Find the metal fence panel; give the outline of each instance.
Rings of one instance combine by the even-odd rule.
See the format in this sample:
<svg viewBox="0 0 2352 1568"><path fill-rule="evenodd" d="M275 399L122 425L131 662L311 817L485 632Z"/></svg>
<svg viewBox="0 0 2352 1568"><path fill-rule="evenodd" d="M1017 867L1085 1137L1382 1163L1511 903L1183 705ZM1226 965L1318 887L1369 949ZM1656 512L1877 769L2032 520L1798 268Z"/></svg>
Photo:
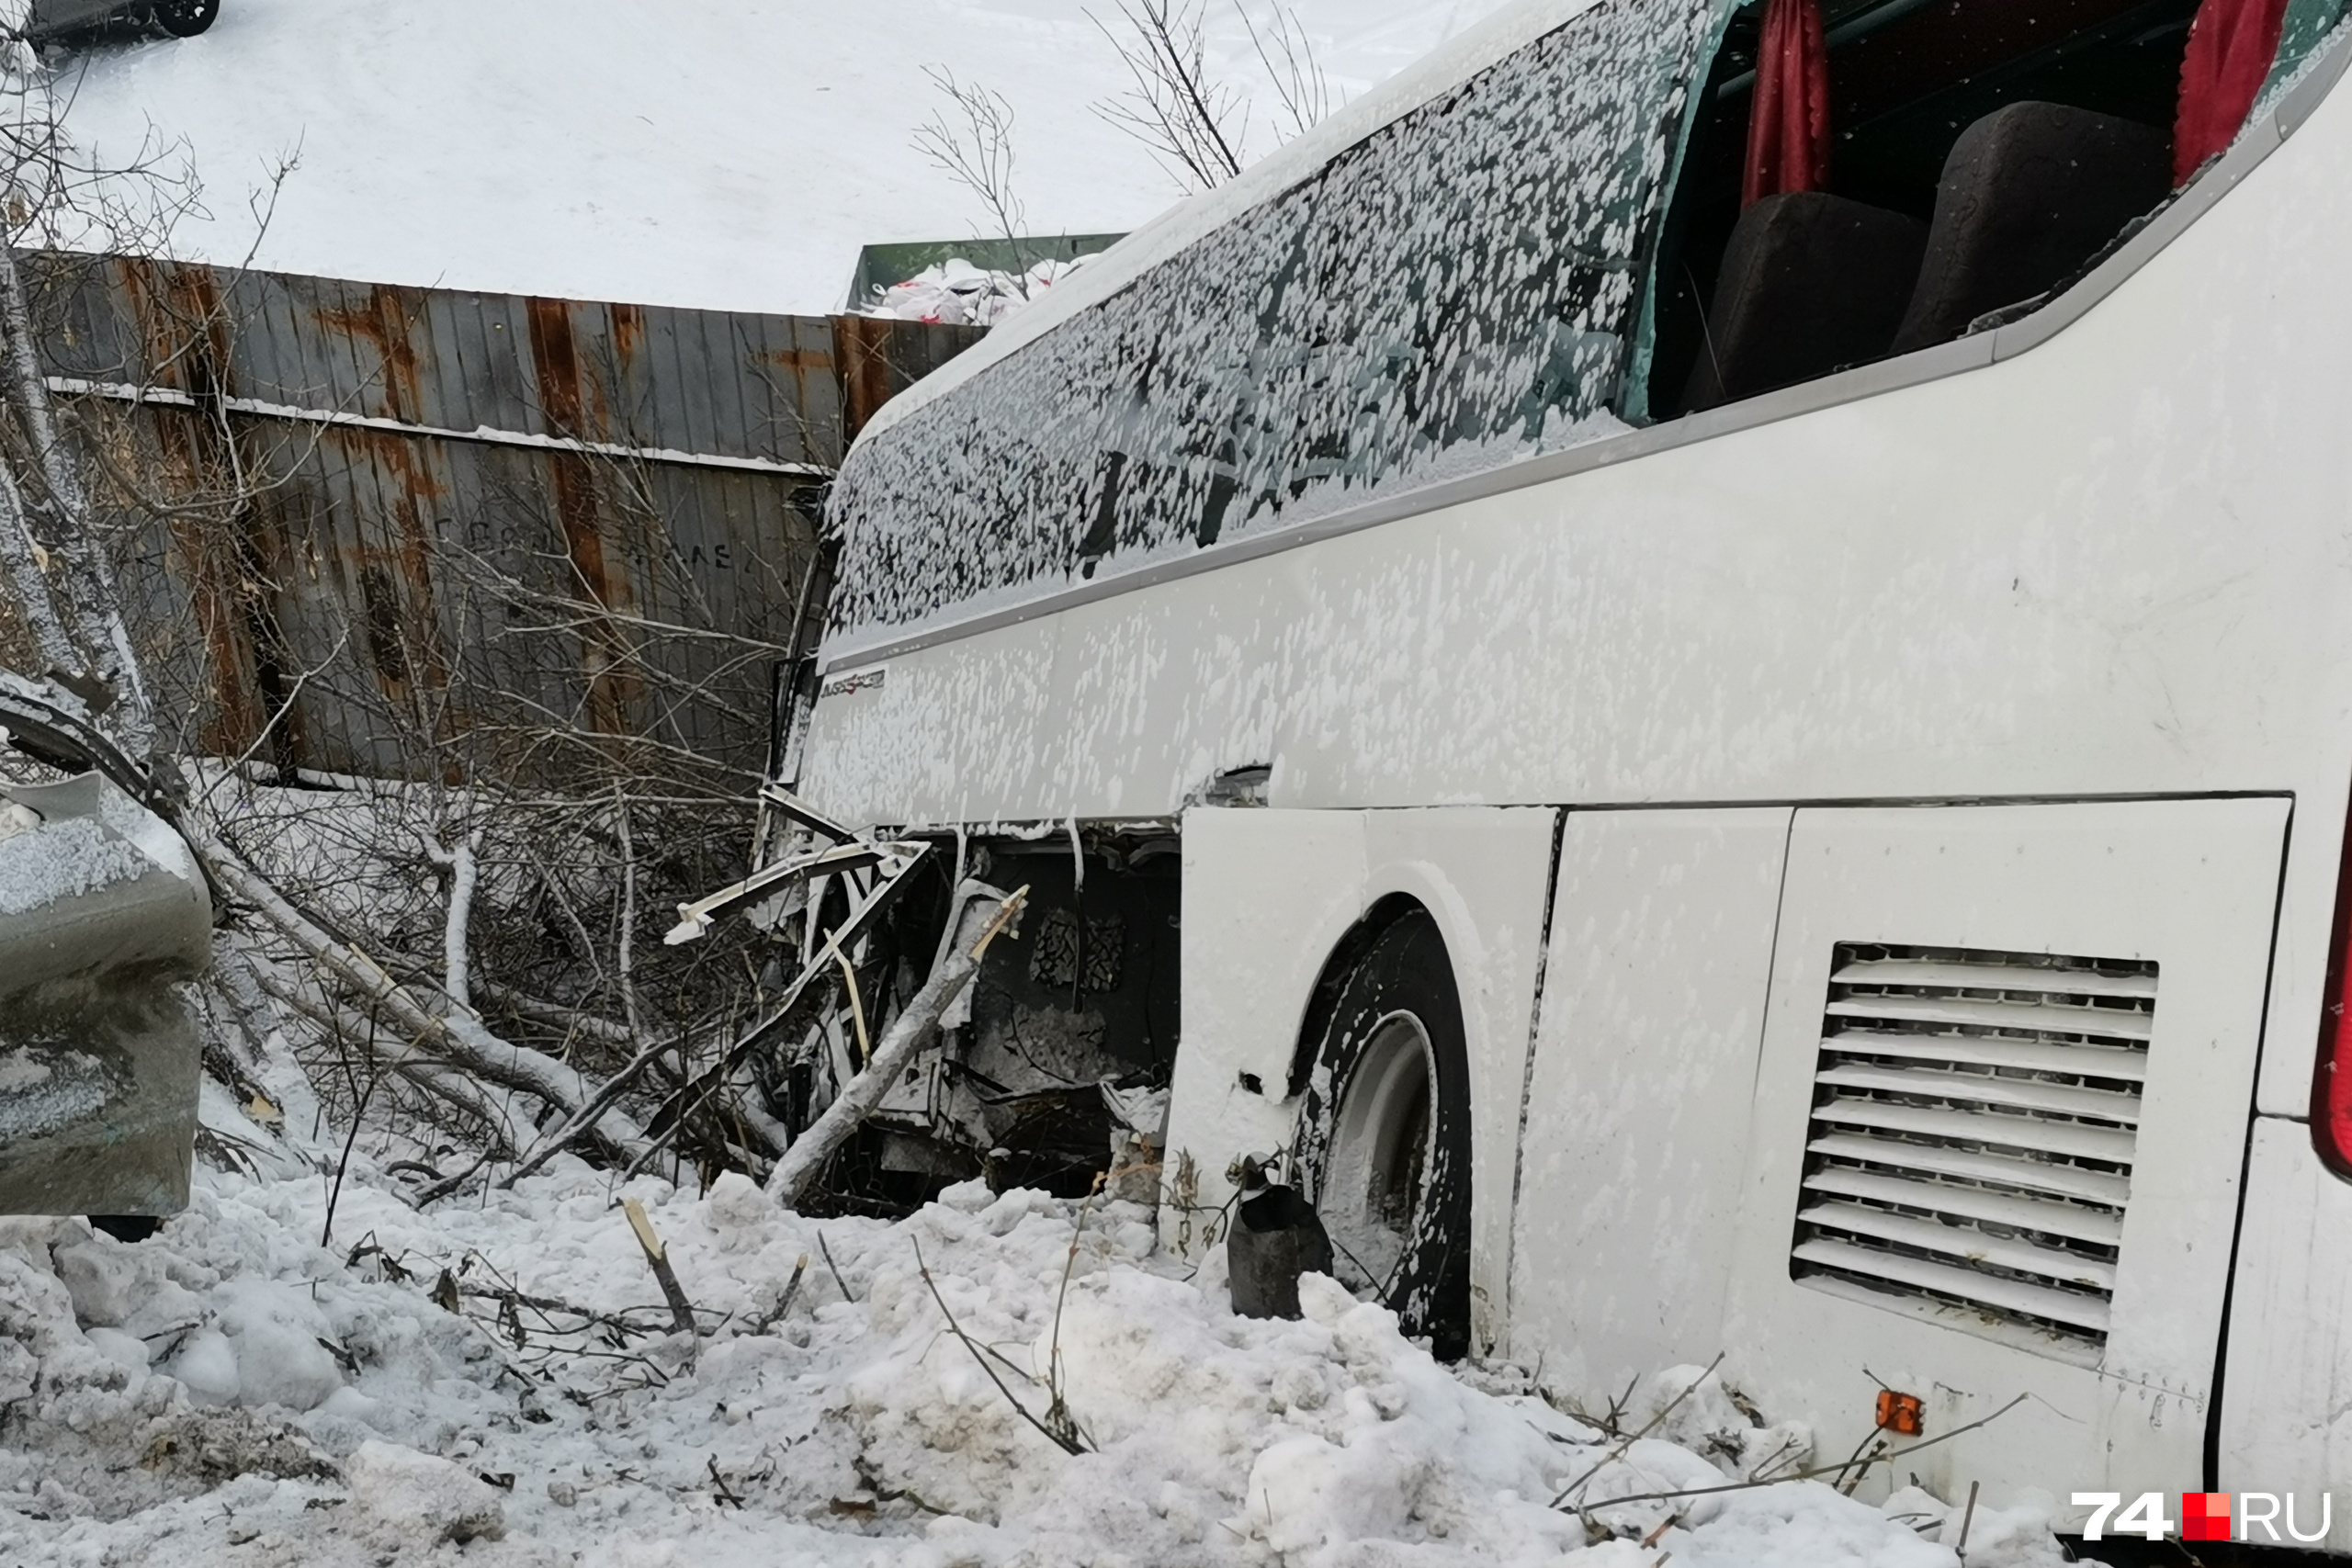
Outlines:
<svg viewBox="0 0 2352 1568"><path fill-rule="evenodd" d="M831 473L857 427L889 396L978 338L975 329L884 321L741 314L408 288L123 257L29 256L49 371L102 474L149 658L166 689L188 694L179 716L206 749L328 772L410 775L483 753L530 714L546 721L529 771L560 784L566 748L609 737L675 748L746 769L759 765L769 666L787 636Z"/></svg>

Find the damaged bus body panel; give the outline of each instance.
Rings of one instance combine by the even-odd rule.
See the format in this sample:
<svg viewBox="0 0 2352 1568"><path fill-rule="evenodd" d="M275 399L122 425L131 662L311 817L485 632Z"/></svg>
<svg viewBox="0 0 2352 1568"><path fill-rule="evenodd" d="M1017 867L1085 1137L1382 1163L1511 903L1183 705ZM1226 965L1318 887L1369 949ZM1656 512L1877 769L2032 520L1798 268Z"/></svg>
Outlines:
<svg viewBox="0 0 2352 1568"><path fill-rule="evenodd" d="M1174 824L1150 821L1063 832L860 839L771 784L764 866L741 884L682 908L670 942L694 941L715 915L741 907L780 947L763 980L769 1012L745 1037L738 1093L752 1096L784 1144L799 1139L875 1059L876 1043L948 955L952 912L984 896L1010 911L1005 941L989 944L914 1054L881 1090L828 1185L870 1201L904 1202L970 1176L1082 1195L1114 1147L1134 1145L1123 1164L1153 1164L1178 1037L1180 871Z"/></svg>

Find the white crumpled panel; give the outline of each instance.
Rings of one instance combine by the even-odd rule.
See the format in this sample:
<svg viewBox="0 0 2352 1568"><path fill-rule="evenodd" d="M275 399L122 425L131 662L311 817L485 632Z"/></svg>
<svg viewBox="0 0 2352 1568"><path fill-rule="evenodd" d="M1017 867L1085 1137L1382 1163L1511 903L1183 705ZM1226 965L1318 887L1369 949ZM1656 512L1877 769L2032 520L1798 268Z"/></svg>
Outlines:
<svg viewBox="0 0 2352 1568"><path fill-rule="evenodd" d="M846 546L832 615L836 634L918 625L952 609L1012 603L1068 582L1308 519L1371 496L1607 434L1636 323L1639 277L1664 206L1667 171L1690 77L1711 34L1712 0L1609 0L1369 136L1319 171L860 445L844 466L831 507Z"/></svg>

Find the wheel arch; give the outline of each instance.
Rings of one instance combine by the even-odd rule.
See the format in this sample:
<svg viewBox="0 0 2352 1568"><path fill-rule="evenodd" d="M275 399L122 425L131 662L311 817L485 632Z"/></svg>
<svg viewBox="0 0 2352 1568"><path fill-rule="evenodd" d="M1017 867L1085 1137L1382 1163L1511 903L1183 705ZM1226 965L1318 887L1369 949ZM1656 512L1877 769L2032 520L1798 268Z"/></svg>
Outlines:
<svg viewBox="0 0 2352 1568"><path fill-rule="evenodd" d="M1401 858L1372 866L1363 883L1364 911L1331 942L1299 1020L1285 1088L1290 1097L1299 1096L1312 1069L1315 1048L1329 1023L1330 1010L1348 975L1389 926L1418 912L1431 919L1445 949L1462 1006L1464 1028L1474 1054L1482 1047L1486 1023L1482 1009L1473 1006L1472 980L1479 975L1487 947L1475 909L1456 879L1426 859Z"/></svg>
<svg viewBox="0 0 2352 1568"><path fill-rule="evenodd" d="M1187 1258L1207 1245L1202 1224L1234 1190L1227 1177L1240 1156L1290 1150L1306 1096L1288 1092L1303 1050L1310 1067L1333 1001L1332 983L1399 914L1422 909L1442 938L1455 983L1471 1071L1467 1102L1476 1133L1473 1151L1474 1339L1482 1353L1499 1342L1507 1297L1510 1216L1523 1079L1560 813L1554 807L1456 807L1362 810L1204 808L1186 814L1182 931L1183 1042L1175 1065L1167 1147L1177 1170L1161 1212L1165 1236Z"/></svg>

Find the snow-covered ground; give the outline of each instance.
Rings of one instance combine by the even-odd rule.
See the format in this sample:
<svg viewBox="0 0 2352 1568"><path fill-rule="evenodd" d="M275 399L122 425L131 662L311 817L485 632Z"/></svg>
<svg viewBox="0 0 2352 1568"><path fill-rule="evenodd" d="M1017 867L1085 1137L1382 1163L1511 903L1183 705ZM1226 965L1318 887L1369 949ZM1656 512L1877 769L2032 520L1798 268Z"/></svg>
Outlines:
<svg viewBox="0 0 2352 1568"><path fill-rule="evenodd" d="M986 232L980 204L911 147L912 134L944 102L923 72L938 65L1007 97L1015 111L1016 186L1034 233L1123 231L1155 215L1180 193L1140 144L1107 126L1088 107L1127 85L1117 54L1084 12L1119 23L1110 0L903 0L888 6L816 0L225 0L218 24L198 39L102 46L70 63L62 82L75 138L104 159L127 160L153 135L183 147L204 183L209 217L182 221L175 241L183 254L235 263L254 243L247 199L282 154L300 153L255 259L266 267L376 280L732 310L818 312L840 307L863 244ZM1293 7L1341 93L1361 92L1496 6L1500 0L1301 0ZM1251 152L1275 144L1267 118L1276 106L1232 0L1207 0L1212 68L1256 92Z"/></svg>
<svg viewBox="0 0 2352 1568"><path fill-rule="evenodd" d="M195 1205L151 1240L124 1246L72 1221L0 1221L0 1539L10 1568L121 1563L373 1565L443 1561L747 1568L752 1564L1328 1564L1734 1568L1957 1568L1958 1517L1916 1489L1873 1507L1815 1481L1709 1493L1747 1472L1803 1454L1803 1427L1764 1425L1699 1368L1662 1370L1609 1434L1551 1406L1507 1368L1453 1373L1398 1336L1392 1314L1310 1275L1302 1322L1244 1320L1228 1311L1217 1253L1195 1274L1155 1254L1148 1210L962 1187L903 1222L801 1219L732 1176L698 1196L642 1178L619 1193L643 1201L702 1322L699 1338L673 1332L608 1178L579 1167L418 1213L363 1152L342 1182L329 1245L319 1246L334 1181L298 1158L256 1148L249 1173L201 1172ZM2033 1499L1983 1499L1969 1524L1966 1568L2041 1568L2060 1562ZM1056 1365L1082 1452L1066 1452L1015 1413L1012 1396L1045 1418ZM265 1145L214 1093L208 1119ZM631 1326L582 1333L581 1309ZM331 1134L306 1156L333 1169ZM1550 1504L1573 1486L1582 1516Z"/></svg>

